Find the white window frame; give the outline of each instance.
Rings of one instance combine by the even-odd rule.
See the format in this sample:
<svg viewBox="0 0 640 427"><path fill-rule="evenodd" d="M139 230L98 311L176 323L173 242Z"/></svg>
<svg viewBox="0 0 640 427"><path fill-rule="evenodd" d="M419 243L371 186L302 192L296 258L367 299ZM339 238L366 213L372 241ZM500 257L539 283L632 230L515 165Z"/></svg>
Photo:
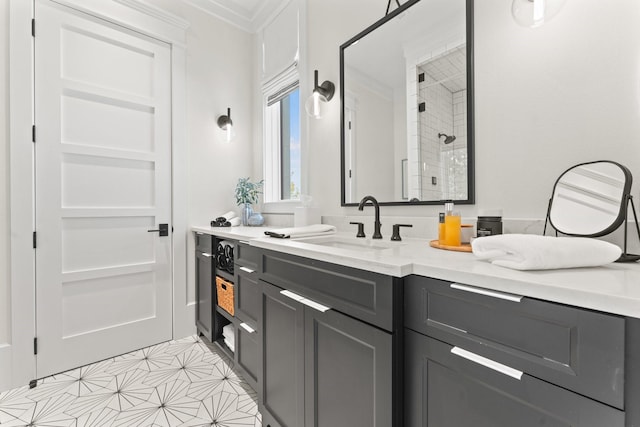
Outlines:
<svg viewBox="0 0 640 427"><path fill-rule="evenodd" d="M267 105L268 98L284 88L299 81L299 73L297 63L293 65L272 79L263 84L262 90L263 98L263 162L264 179L263 196L263 211L268 213L285 212L292 212L293 208L300 205L300 200L281 200L281 193L281 128L280 108L276 108L277 103L272 106ZM304 145L301 133L301 151L304 156ZM305 183L301 181L301 187L305 188ZM299 107L302 111L302 97ZM300 115L301 122L303 116L301 110ZM300 180L304 180L304 171Z"/></svg>

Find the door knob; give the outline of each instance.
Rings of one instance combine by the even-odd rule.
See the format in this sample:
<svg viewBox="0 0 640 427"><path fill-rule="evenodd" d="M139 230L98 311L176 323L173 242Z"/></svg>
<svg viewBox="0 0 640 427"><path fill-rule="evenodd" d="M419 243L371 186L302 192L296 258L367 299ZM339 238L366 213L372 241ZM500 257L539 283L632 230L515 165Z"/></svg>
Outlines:
<svg viewBox="0 0 640 427"><path fill-rule="evenodd" d="M168 224L159 224L158 229L152 230L148 230L148 232L158 232L160 237L168 236Z"/></svg>

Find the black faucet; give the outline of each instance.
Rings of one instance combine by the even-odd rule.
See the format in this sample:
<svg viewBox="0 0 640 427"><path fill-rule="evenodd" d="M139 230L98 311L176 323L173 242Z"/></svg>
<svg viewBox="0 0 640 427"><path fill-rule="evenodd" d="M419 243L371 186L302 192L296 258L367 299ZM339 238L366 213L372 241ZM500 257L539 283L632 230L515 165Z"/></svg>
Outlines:
<svg viewBox="0 0 640 427"><path fill-rule="evenodd" d="M363 197L358 206L358 210L362 211L367 201L370 201L374 207L375 211L374 232L372 239L383 239L380 231L381 227L380 218L380 210L378 202L373 196L368 195L368 196Z"/></svg>

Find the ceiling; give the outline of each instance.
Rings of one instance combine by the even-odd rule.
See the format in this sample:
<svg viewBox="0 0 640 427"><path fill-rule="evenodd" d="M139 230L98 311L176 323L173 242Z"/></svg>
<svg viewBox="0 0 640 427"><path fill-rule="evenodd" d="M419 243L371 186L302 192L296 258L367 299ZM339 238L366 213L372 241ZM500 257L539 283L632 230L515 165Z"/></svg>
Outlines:
<svg viewBox="0 0 640 427"><path fill-rule="evenodd" d="M205 12L217 17L250 33L254 33L259 31L288 4L290 0L183 0L184 2L193 6Z"/></svg>

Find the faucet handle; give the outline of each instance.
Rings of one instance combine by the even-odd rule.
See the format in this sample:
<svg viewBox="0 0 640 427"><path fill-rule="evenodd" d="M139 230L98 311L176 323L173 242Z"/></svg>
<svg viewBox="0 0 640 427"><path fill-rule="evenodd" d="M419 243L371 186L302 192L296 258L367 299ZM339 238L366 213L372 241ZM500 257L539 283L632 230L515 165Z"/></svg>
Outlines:
<svg viewBox="0 0 640 427"><path fill-rule="evenodd" d="M361 222L350 222L350 224L354 225L358 225L358 231L356 237L361 238L367 237L366 236L364 232L364 224Z"/></svg>
<svg viewBox="0 0 640 427"><path fill-rule="evenodd" d="M400 227L407 227L411 228L413 226L410 224L394 224L393 227L393 232L391 238L392 241L399 241L403 240L401 239L399 231Z"/></svg>

